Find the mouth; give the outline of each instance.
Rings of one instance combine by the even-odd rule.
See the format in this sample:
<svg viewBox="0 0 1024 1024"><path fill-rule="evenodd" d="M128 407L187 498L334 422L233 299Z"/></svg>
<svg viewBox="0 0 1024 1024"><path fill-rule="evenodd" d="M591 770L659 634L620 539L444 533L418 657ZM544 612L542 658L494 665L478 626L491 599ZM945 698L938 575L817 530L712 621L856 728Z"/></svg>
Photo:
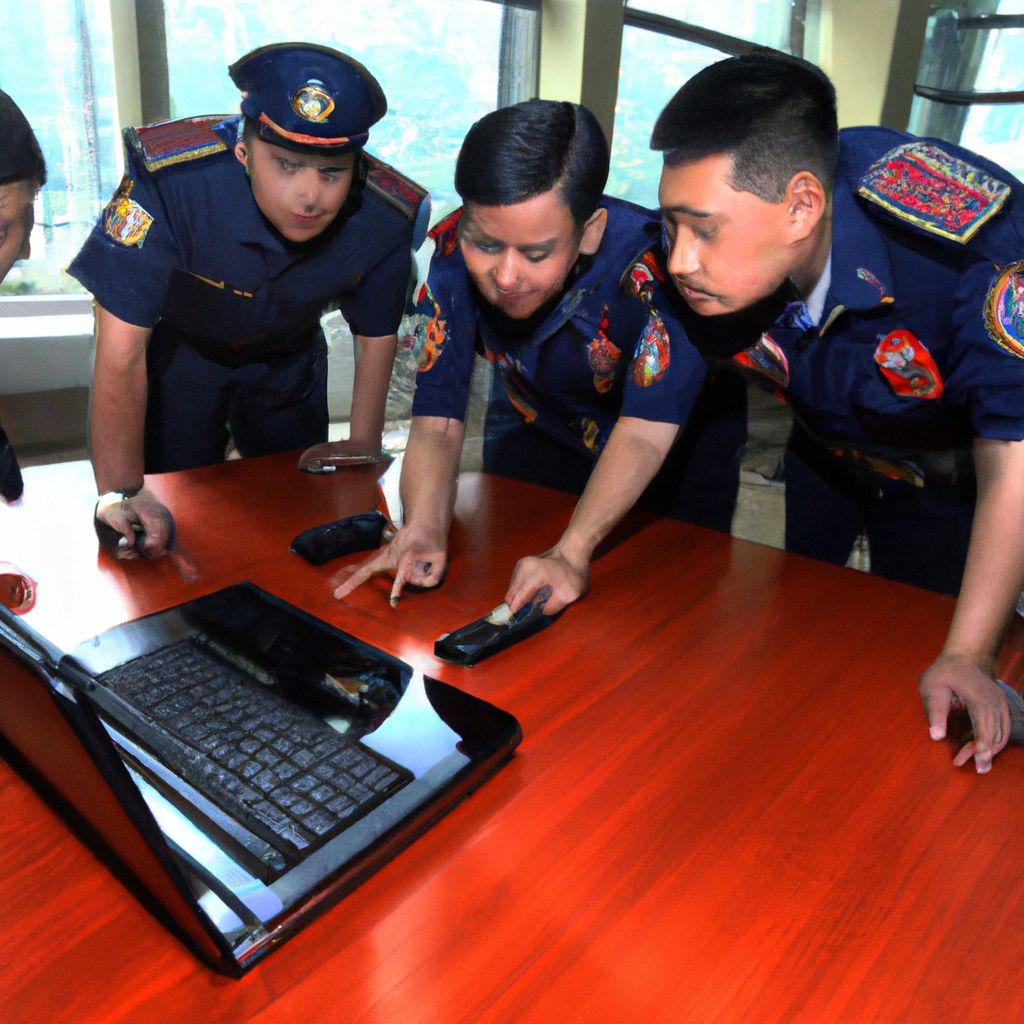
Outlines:
<svg viewBox="0 0 1024 1024"><path fill-rule="evenodd" d="M289 215L291 220L297 227L308 227L318 224L323 217L322 213L311 215L292 213Z"/></svg>
<svg viewBox="0 0 1024 1024"><path fill-rule="evenodd" d="M530 300L531 296L531 292L509 291L504 291L496 287L495 296L495 304L503 308L515 308Z"/></svg>
<svg viewBox="0 0 1024 1024"><path fill-rule="evenodd" d="M674 279L677 289L688 303L693 304L701 304L719 301L719 296L702 289L694 287L679 279Z"/></svg>

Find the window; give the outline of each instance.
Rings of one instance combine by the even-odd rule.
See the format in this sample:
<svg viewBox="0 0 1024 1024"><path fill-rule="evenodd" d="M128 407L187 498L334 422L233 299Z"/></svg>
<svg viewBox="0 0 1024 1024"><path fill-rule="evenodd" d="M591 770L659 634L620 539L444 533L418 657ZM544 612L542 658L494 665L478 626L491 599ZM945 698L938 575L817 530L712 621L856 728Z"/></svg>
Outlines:
<svg viewBox="0 0 1024 1024"><path fill-rule="evenodd" d="M945 3L930 17L918 72L909 130L959 143L999 163L1018 176L1024 176L1024 1L975 0L955 4Z"/></svg>
<svg viewBox="0 0 1024 1024"><path fill-rule="evenodd" d="M758 45L794 53L802 53L807 0L719 0L714 5L701 0L626 0L618 97L615 114L612 165L607 191L646 206L657 206L657 185L661 168L661 156L649 150L650 133L661 109L689 77L723 57L748 51Z"/></svg>
<svg viewBox="0 0 1024 1024"><path fill-rule="evenodd" d="M197 3L192 0L164 0L170 116L238 110L238 95L225 70L237 57L257 47L283 39L308 38L353 54L379 79L390 104L386 118L372 129L368 150L430 189L437 206L454 205L453 172L458 149L470 124L497 106L506 77L524 78L508 65L530 63L536 48L537 13L478 0L416 0L340 5L334 0L235 0L231 2ZM533 45L508 48L508 37L514 34ZM501 96L502 102L515 102L526 95ZM525 82L528 96L534 93L534 81Z"/></svg>
<svg viewBox="0 0 1024 1024"><path fill-rule="evenodd" d="M114 79L109 2L102 0L66 0L47 4L45 17L41 17L38 5L12 2L0 5L0 39L5 41L0 68L0 86L16 100L35 130L48 165L48 182L37 201L31 260L16 264L0 288L2 294L78 291L77 283L61 273L94 223L102 202L115 188L120 175L120 147L114 97Z"/></svg>
<svg viewBox="0 0 1024 1024"><path fill-rule="evenodd" d="M249 50L274 41L307 39L345 50L367 65L379 79L389 99L389 113L371 134L370 150L431 190L437 216L455 204L452 179L457 148L472 122L495 107L535 95L540 0L381 0L363 5L339 4L334 0L167 0L136 3L143 120L238 110L238 94L227 73L227 66ZM80 290L63 272L120 179L121 147L114 92L114 61L137 56L114 53L109 0L51 0L42 19L37 5L0 3L0 39L8 40L0 66L0 85L15 98L35 128L49 166L50 180L40 195L32 259L16 265L0 289L5 294Z"/></svg>

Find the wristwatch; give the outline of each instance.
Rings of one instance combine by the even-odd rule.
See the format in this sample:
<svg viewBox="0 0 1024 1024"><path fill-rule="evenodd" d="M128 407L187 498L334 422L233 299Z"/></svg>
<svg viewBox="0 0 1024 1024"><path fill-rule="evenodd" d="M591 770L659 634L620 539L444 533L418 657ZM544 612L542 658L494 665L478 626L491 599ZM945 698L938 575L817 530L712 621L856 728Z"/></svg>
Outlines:
<svg viewBox="0 0 1024 1024"><path fill-rule="evenodd" d="M94 515L98 513L101 508L116 504L122 503L135 496L142 490L142 486L131 488L110 490L99 495L94 510Z"/></svg>

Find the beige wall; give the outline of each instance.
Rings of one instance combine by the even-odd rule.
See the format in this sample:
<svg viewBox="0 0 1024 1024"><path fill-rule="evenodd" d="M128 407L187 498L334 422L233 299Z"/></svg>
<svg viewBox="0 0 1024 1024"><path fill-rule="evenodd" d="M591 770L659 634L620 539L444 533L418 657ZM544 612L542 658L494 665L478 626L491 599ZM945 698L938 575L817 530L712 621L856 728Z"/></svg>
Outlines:
<svg viewBox="0 0 1024 1024"><path fill-rule="evenodd" d="M622 0L543 0L539 95L543 98L583 103L593 111L610 139L612 132L618 80L618 70L622 30Z"/></svg>

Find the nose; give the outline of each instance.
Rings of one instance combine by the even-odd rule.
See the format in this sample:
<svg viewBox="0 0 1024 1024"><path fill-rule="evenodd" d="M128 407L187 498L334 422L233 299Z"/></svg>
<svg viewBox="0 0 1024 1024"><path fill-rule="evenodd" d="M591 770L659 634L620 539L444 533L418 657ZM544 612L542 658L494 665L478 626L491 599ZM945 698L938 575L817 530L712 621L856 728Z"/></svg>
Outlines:
<svg viewBox="0 0 1024 1024"><path fill-rule="evenodd" d="M519 279L518 263L515 252L510 249L505 249L498 257L493 273L493 278L496 286L503 291L510 291L514 289Z"/></svg>
<svg viewBox="0 0 1024 1024"><path fill-rule="evenodd" d="M696 273L700 265L695 240L687 238L681 231L673 242L668 261L668 269L670 274L675 277L685 277Z"/></svg>
<svg viewBox="0 0 1024 1024"><path fill-rule="evenodd" d="M308 167L299 172L295 195L306 210L312 210L317 206L320 188L319 174L316 168Z"/></svg>

